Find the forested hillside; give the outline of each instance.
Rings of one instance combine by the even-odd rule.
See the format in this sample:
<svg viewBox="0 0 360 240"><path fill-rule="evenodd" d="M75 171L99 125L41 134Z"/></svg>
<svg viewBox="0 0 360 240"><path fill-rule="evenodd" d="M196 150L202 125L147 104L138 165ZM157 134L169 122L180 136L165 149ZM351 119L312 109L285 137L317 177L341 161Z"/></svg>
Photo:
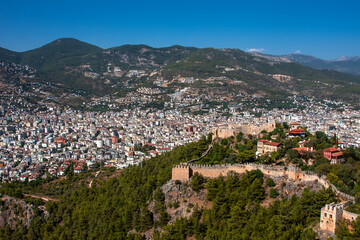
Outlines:
<svg viewBox="0 0 360 240"><path fill-rule="evenodd" d="M0 239L141 239L144 232L152 229L155 239L185 239L190 236L200 239L216 239L225 237L227 239L246 239L250 236L254 239L283 239L313 239L315 233L311 229L312 224L318 222L320 210L325 204L336 200L331 190L325 190L315 193L305 190L300 198L295 196L290 199L278 200L268 207L261 207L260 204L267 196L264 189L263 174L259 171L253 171L240 177L236 175L205 181L200 175L192 179L191 187L195 190L206 188L208 193L206 198L213 202L212 209L206 210L197 208L190 219L179 219L172 225L167 225L169 219L164 202L164 194L159 188L171 179L171 170L173 165L200 156L206 149L211 140L211 134L208 139L204 138L198 142L179 147L170 152L147 161L141 166L130 167L119 177L99 181L90 188L86 186L72 188L73 182L58 195L59 201L48 201L45 206L50 216L46 216L40 211L36 213L29 228L19 225L14 230L9 227L0 230ZM20 197L29 191L28 183L20 184L5 184L1 189L1 193ZM156 204L153 210L149 208L150 200ZM71 172L66 176L71 178Z"/></svg>
<svg viewBox="0 0 360 240"><path fill-rule="evenodd" d="M209 143L210 139L204 138L198 142L193 143L177 148L173 151L157 157L143 163L143 167L137 166L128 168L120 177L100 182L97 188L94 183L93 188L83 187L72 191L70 185L68 191L64 192L60 198L60 202L47 202L46 207L50 214L47 218L39 212L34 218L31 225L28 229L22 226L12 231L8 226L4 229L0 229L0 239L105 239L115 239L134 238L134 236L128 232L134 229L141 232L153 227L166 225L168 217L164 210L161 194L153 194L155 190L171 179L171 169L174 164L200 156L202 152L206 149ZM0 193L21 196L21 192L28 188L19 185L5 184L1 189ZM157 210L161 216L160 221L154 223L152 214L148 209L148 201L153 199L157 200L159 208ZM14 189L15 185L19 189Z"/></svg>
<svg viewBox="0 0 360 240"><path fill-rule="evenodd" d="M160 239L186 239L187 236L192 236L196 239L286 239L314 239L316 236L311 227L315 223L319 222L320 210L326 203L334 202L335 198L333 193L330 189L321 191L316 193L305 190L300 198L295 195L291 198L280 201L276 201L267 208L261 207L259 203L265 198L265 191L262 185L263 181L263 175L259 170L247 173L240 179L236 176L228 176L226 181L221 177L211 180L206 183L206 187L208 191L207 198L213 201L213 207L209 210L197 210L190 219L180 219L173 225L164 227L168 231L160 235Z"/></svg>

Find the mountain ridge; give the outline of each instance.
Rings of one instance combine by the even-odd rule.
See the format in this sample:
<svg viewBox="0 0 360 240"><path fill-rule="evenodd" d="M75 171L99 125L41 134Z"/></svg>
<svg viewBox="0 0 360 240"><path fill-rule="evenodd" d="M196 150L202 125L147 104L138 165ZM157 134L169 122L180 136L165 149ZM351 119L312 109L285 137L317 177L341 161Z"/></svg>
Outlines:
<svg viewBox="0 0 360 240"><path fill-rule="evenodd" d="M259 53L250 53L253 55L275 60L278 61L288 62L289 61L294 62L311 67L317 69L331 69L336 71L355 75L360 76L360 56L348 57L341 57L337 59L333 60L326 60L309 55L299 54L275 55L271 55Z"/></svg>
<svg viewBox="0 0 360 240"><path fill-rule="evenodd" d="M336 97L352 99L360 93L360 77L328 70L317 70L289 59L283 56L274 56L257 53L250 53L237 49L227 48L223 49L187 47L176 45L170 47L156 48L144 44L134 45L130 44L104 49L73 38L62 38L51 42L39 48L19 53L0 48L0 60L7 61L29 66L37 70L38 78L50 82L59 83L71 88L85 90L93 94L101 95L115 92L127 88L133 89L142 86L146 83L151 85L158 79L166 79L174 84L169 87L176 88L183 77L193 77L195 82L186 84L194 88L207 86L211 86L215 89L221 86L224 91L242 91L264 95L281 94L279 95L300 94L327 97ZM238 82L240 86L232 86L232 81Z"/></svg>

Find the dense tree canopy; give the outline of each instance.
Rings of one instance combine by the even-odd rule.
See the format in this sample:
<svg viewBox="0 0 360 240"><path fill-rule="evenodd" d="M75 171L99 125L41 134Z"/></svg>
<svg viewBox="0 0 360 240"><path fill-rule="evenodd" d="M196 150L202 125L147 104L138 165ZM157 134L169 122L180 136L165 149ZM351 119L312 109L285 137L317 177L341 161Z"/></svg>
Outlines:
<svg viewBox="0 0 360 240"><path fill-rule="evenodd" d="M273 181L267 180L265 185L262 171L252 171L240 177L235 174L208 180L199 175L193 176L190 186L196 191L206 188L206 199L212 202L212 208L207 210L196 208L190 219L178 219L173 225L167 225L170 216L166 213L165 199L160 187L170 179L173 165L199 157L208 147L211 141L211 135L197 142L176 148L172 151L144 162L142 166L131 166L118 177L97 181L91 188L84 184L79 184L88 173L73 175L70 170L66 179L61 180L56 188L49 191L59 198L60 202L47 202L46 207L50 215L45 218L44 214L37 210L29 229L22 226L13 230L8 227L0 230L0 239L141 239L139 233L152 228L163 227L164 233L155 232L155 239L185 239L190 236L201 239L314 239L315 234L308 226L319 221L320 209L327 203L335 201L335 196L331 190L322 190L317 193L304 190L301 197L294 196L289 199L279 197L275 188L269 191L272 197L277 199L267 207L260 206L264 199L269 196L265 188L275 187ZM303 170L310 170L327 175L329 180L345 192L356 195L360 192L359 180L360 158L359 150L350 148L343 152L347 163L330 165L328 160L324 159L320 150L314 153L315 162L312 166L302 165ZM255 159L256 138L240 134L221 143L215 143L213 149L200 163L216 164L221 163L259 162L265 159ZM0 189L0 193L21 197L31 189L40 189L47 180L39 180L31 183L14 183L4 184ZM287 140L281 139L288 127L279 125L276 132L285 149L274 158L285 156L291 161L292 157L300 158L299 154L291 152L291 148L296 147L298 139ZM310 143L321 148L333 142L321 133L315 135L310 137ZM154 203L153 210L149 205L150 201ZM340 229L343 234L352 234ZM360 208L354 204L355 211ZM32 198L27 200L35 203Z"/></svg>
<svg viewBox="0 0 360 240"><path fill-rule="evenodd" d="M128 232L133 229L140 232L155 226L161 226L166 224L170 217L165 213L164 198L158 188L171 179L171 174L172 166L183 161L187 161L200 156L206 150L212 138L204 138L199 141L184 146L178 147L173 151L151 159L143 163L143 167L139 166L133 166L128 168L121 176L98 182L99 187L95 187L95 183L90 189L86 186L66 191L59 202L49 202L45 205L50 214L46 221L40 212L35 215L31 225L28 229L23 227L11 231L10 228L0 229L0 239L117 239L122 239L135 237L135 235L128 235ZM155 212L161 216L156 222L152 214L148 209L148 204L149 200L155 200ZM3 193L8 193L16 183L4 185L2 189ZM72 188L73 182L63 182L68 188ZM20 197L23 187L16 188ZM23 186L22 182L16 185Z"/></svg>
<svg viewBox="0 0 360 240"><path fill-rule="evenodd" d="M197 209L189 219L183 218L176 221L173 225L169 225L164 227L167 232L162 234L157 234L155 239L186 239L190 236L200 239L288 239L315 239L315 233L308 227L311 223L318 222L321 208L327 203L335 201L335 195L330 189L326 190L322 190L317 193L311 192L305 189L300 198L295 195L289 199L277 200L267 208L260 205L265 196L265 192L262 184L263 178L261 171L253 171L243 175L241 179L236 175L229 175L226 181L224 177L209 180L206 184L206 189L208 190L207 199L213 202L212 208L208 210L201 209Z"/></svg>

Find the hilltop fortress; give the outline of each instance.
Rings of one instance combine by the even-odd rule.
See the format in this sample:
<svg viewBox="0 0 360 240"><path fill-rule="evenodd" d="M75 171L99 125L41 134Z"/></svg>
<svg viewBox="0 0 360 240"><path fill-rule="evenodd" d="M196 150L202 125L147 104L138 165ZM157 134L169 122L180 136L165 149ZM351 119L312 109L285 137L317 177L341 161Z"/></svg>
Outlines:
<svg viewBox="0 0 360 240"><path fill-rule="evenodd" d="M331 187L334 192L346 201L355 202L355 197L344 193L340 191L332 184L328 181L324 175L317 174L313 172L307 172L293 166L273 166L250 163L244 164L231 164L217 165L209 166L211 165L188 164L182 164L174 166L172 170L172 180L189 181L191 177L196 173L202 174L205 178L215 178L221 176L219 175L226 176L232 172L243 174L248 171L257 170L261 170L263 174L272 177L284 177L292 180L298 182L317 181L326 188ZM356 219L359 215L345 211L344 209L345 203L339 204L331 204L327 205L321 209L320 229L332 232L334 233L336 226L341 219L344 219L352 221Z"/></svg>
<svg viewBox="0 0 360 240"><path fill-rule="evenodd" d="M219 175L226 176L231 172L234 172L239 174L243 174L248 171L257 170L261 170L263 174L271 177L284 177L298 182L301 181L307 182L308 181L317 181L326 188L331 187L333 191L344 199L348 201L355 201L355 197L344 193L340 191L332 184L326 179L326 176L307 171L303 171L297 167L291 166L273 166L260 164L248 163L243 164L234 164L212 165L186 164L182 164L174 166L172 170L172 180L189 181L191 177L197 172L207 178L215 178L221 176Z"/></svg>
<svg viewBox="0 0 360 240"><path fill-rule="evenodd" d="M303 171L295 166L274 166L250 163L240 164L207 165L193 164L193 162L200 160L207 155L212 148L214 143L214 139L221 138L228 138L232 136L236 136L239 131L246 135L250 134L255 135L260 134L262 130L269 132L276 128L276 121L269 121L259 125L245 124L230 124L226 126L221 126L210 129L214 133L212 142L204 154L200 157L173 167L172 172L172 180L189 181L194 174L198 173L207 178L215 178L221 176L226 176L231 173L245 174L247 171L258 170L262 171L264 175L271 177L283 177L298 182L318 182L325 188L331 188L344 202L337 204L333 203L325 205L321 210L320 221L320 229L334 233L337 225L342 219L349 221L353 221L360 215L346 211L345 207L348 202L355 202L355 197L339 191L336 187L327 180L326 176L308 171Z"/></svg>
<svg viewBox="0 0 360 240"><path fill-rule="evenodd" d="M273 131L276 127L276 122L275 120L256 125L252 123L242 124L236 123L227 125L229 126L215 127L213 128L209 131L214 133L214 138L228 138L232 136L236 136L239 132L241 132L246 135L250 134L255 135L256 135L260 134L262 130L269 132Z"/></svg>

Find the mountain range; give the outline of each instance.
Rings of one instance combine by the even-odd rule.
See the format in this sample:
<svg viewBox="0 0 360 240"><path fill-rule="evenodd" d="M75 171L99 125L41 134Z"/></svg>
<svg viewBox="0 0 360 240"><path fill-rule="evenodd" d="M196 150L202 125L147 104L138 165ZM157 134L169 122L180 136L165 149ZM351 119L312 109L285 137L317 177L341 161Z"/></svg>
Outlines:
<svg viewBox="0 0 360 240"><path fill-rule="evenodd" d="M91 94L102 95L117 92L125 88L133 89L144 86L155 86L154 81L162 79L172 83L169 88L187 85L197 88L209 87L219 88L228 93L245 92L251 94L272 95L276 94L284 96L294 94L331 98L352 101L360 95L360 77L355 75L360 71L360 62L359 58L344 59L340 61L326 61L309 56L294 54L279 56L274 56L257 53L248 53L238 49L222 49L186 47L176 45L171 47L155 48L144 45L126 45L105 49L71 38L62 38L54 41L39 48L24 52L15 52L0 47L0 60L17 64L28 65L37 71L36 80L52 82L74 89L82 89ZM184 83L183 78L191 78L196 79L190 83Z"/></svg>
<svg viewBox="0 0 360 240"><path fill-rule="evenodd" d="M281 55L279 56L269 55L258 53L251 53L254 55L264 57L276 61L293 62L297 63L317 69L331 69L340 72L347 73L355 75L360 76L360 56L348 57L344 56L334 60L325 60L308 55L296 54Z"/></svg>

